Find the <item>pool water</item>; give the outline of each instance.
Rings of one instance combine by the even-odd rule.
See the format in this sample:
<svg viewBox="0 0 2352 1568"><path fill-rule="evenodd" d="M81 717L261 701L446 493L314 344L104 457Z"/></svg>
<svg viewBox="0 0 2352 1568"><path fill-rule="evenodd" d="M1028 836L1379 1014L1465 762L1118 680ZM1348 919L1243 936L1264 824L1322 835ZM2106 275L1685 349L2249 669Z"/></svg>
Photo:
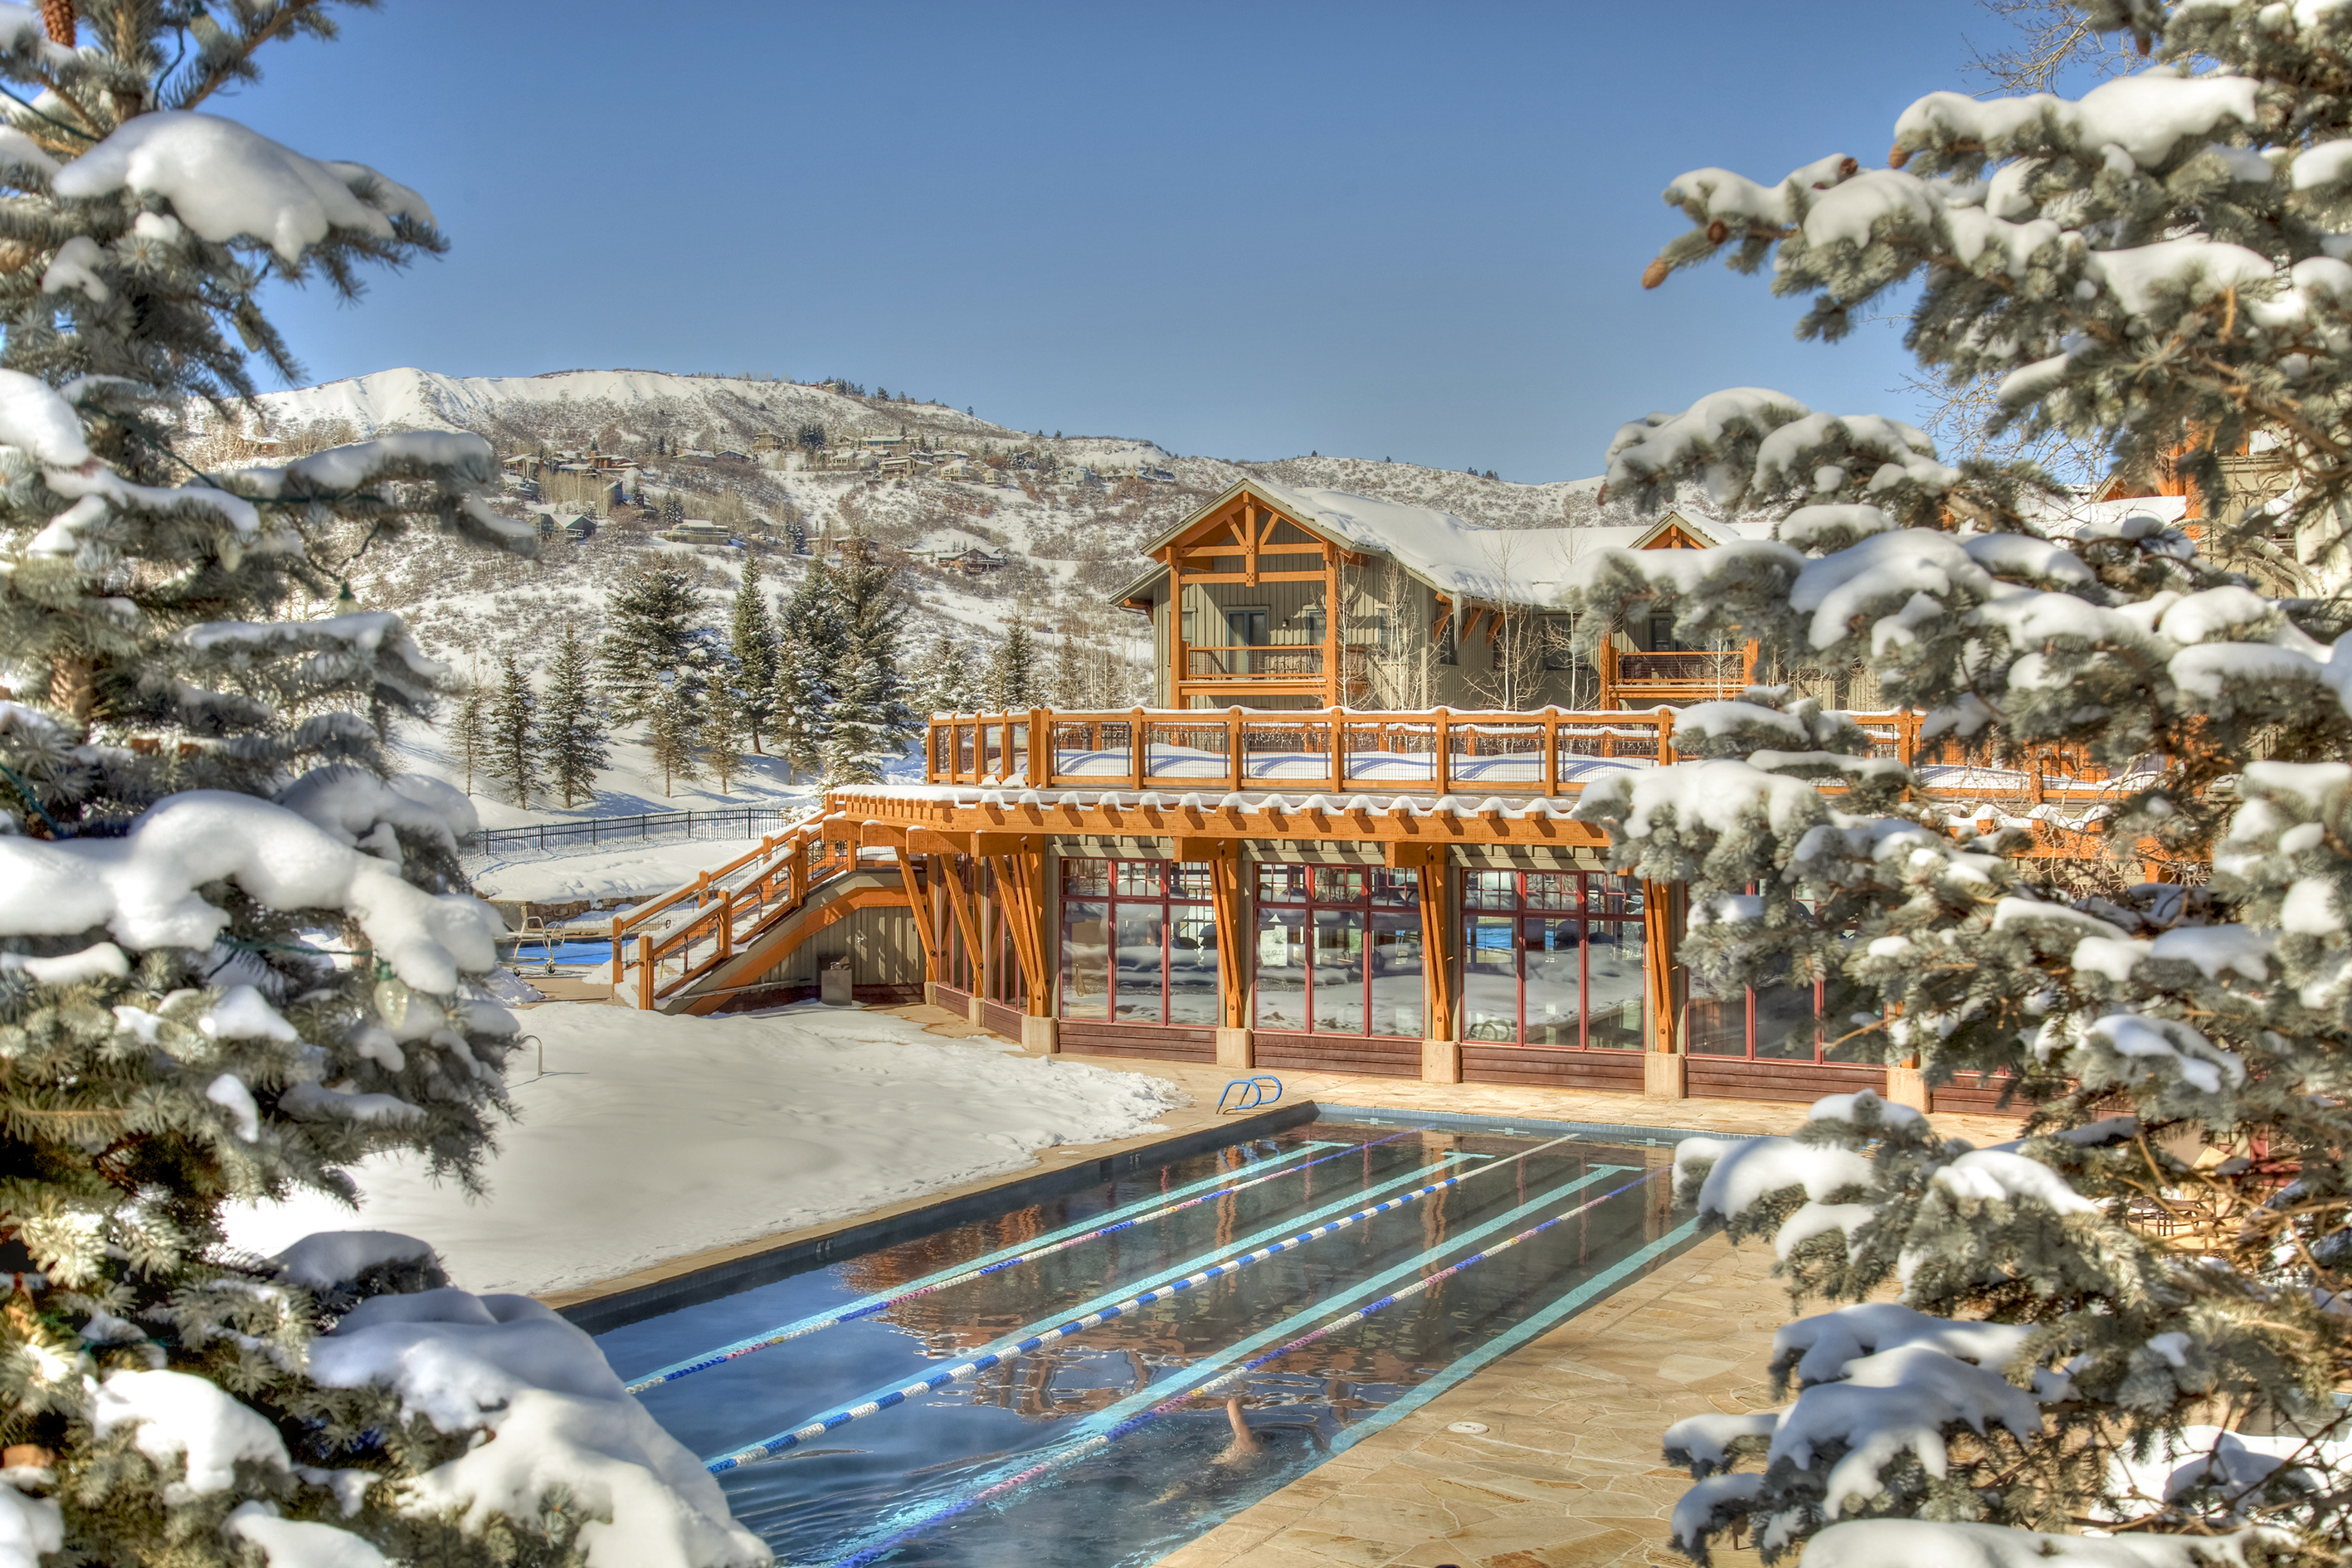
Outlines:
<svg viewBox="0 0 2352 1568"><path fill-rule="evenodd" d="M1668 1149L1506 1131L1318 1121L606 1332L599 1342L628 1381L773 1330L970 1271L973 1259L1043 1247L1110 1222L1121 1227L654 1385L640 1394L650 1413L700 1457L752 1456L719 1474L738 1520L770 1542L782 1563L1098 1568L1152 1563L1670 1256L1695 1234L1669 1213ZM995 1349L1001 1357L979 1372L818 1431L814 1423ZM1176 1281L1384 1203L1382 1211L1168 1294ZM1165 1297L1024 1351L1023 1342L1156 1286ZM1392 1297L1391 1303L1290 1349L1336 1320ZM753 1446L807 1430L767 1458ZM1432 1286L1419 1282L1475 1258Z"/></svg>
<svg viewBox="0 0 2352 1568"><path fill-rule="evenodd" d="M560 966L577 966L608 963L612 956L612 943L609 938L593 940L564 939L553 942L551 962ZM535 937L514 943L507 959L510 964L525 967L550 962L548 945Z"/></svg>

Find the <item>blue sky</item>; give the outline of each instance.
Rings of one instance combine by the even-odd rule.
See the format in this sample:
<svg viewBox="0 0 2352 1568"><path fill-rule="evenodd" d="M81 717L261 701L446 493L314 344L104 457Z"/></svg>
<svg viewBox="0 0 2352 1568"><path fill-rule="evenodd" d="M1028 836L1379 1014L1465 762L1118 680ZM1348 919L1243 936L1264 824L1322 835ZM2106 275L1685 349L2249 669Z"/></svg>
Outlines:
<svg viewBox="0 0 2352 1568"><path fill-rule="evenodd" d="M1682 221L1657 196L1676 172L1716 163L1766 179L1832 150L1880 162L1896 113L1924 91L1962 86L1969 45L2000 42L2001 25L1969 1L1417 5L1191 3L1182 5L608 4L604 0L395 0L345 21L342 42L278 48L262 84L217 107L313 155L363 160L426 194L455 245L449 257L379 280L357 310L314 293L281 296L275 313L318 380L409 363L468 375L614 366L845 377L966 406L1015 427L1148 437L1180 452L1268 458L1317 449L1553 480L1593 473L1618 423L1729 384L1769 384L1823 409L1906 413L1899 342L1884 327L1832 348L1793 341L1796 307L1724 270L1685 274L1645 295L1639 270Z"/></svg>

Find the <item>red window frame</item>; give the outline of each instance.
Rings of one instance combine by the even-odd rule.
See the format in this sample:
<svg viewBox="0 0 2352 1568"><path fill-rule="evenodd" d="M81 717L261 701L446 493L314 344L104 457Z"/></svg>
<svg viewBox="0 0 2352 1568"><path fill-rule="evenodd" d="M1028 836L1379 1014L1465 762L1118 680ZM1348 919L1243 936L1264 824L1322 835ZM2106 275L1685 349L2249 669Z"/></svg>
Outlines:
<svg viewBox="0 0 2352 1568"><path fill-rule="evenodd" d="M1171 985L1176 921L1180 910L1213 926L1212 871L1207 864L1116 858L1065 857L1061 861L1061 896L1058 908L1062 939L1056 973L1060 1016L1084 1022L1171 1025L1173 1006ZM1122 1017L1117 945L1119 910L1139 907L1159 910L1160 966L1156 1018ZM1074 903L1101 903L1106 909L1105 986L1101 1016L1070 1013L1069 981L1073 973L1070 910ZM1207 1017L1180 1021L1185 1026L1214 1026L1216 989L1213 984Z"/></svg>
<svg viewBox="0 0 2352 1568"><path fill-rule="evenodd" d="M1307 961L1301 970L1305 1018L1300 1029L1267 1026L1259 1014L1264 1000L1254 985L1251 1016L1254 1027L1282 1033L1307 1033L1341 1037L1420 1038L1425 1036L1428 1024L1425 982L1422 990L1420 1032L1406 1036L1372 1027L1379 1018L1375 994L1380 979L1375 914L1411 914L1409 931L1415 952L1420 952L1421 877L1417 870L1372 867L1259 862L1257 868L1255 930L1258 939L1274 927L1265 920L1268 910L1303 913ZM1325 910L1361 912L1366 947L1359 1001L1364 1027L1349 1030L1320 1026L1316 1016L1315 914Z"/></svg>
<svg viewBox="0 0 2352 1568"><path fill-rule="evenodd" d="M1531 1048L1593 1051L1620 1056L1644 1048L1651 1025L1647 980L1637 988L1638 1023L1633 1041L1623 1045L1594 1045L1591 940L1579 941L1577 1037L1574 1043L1528 1039L1527 925L1531 919L1567 919L1580 921L1587 937L1595 926L1630 927L1641 934L1643 969L1655 957L1649 952L1644 920L1643 888L1640 879L1601 872L1469 869L1463 873L1461 989L1465 1042ZM1513 958L1514 1024L1511 1038L1500 1039L1471 1034L1469 996L1480 917L1508 920Z"/></svg>

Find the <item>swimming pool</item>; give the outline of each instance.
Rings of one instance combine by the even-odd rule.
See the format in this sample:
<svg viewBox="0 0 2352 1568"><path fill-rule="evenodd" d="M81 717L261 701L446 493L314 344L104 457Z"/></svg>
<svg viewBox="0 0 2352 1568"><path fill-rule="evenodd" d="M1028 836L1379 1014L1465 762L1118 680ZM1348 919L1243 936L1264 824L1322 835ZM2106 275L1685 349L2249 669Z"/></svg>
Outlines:
<svg viewBox="0 0 2352 1568"><path fill-rule="evenodd" d="M607 1331L599 1342L655 1416L718 1470L738 1517L791 1564L1107 1567L1150 1563L1676 1252L1695 1233L1669 1213L1669 1144L1548 1130L1349 1119L1325 1118Z"/></svg>

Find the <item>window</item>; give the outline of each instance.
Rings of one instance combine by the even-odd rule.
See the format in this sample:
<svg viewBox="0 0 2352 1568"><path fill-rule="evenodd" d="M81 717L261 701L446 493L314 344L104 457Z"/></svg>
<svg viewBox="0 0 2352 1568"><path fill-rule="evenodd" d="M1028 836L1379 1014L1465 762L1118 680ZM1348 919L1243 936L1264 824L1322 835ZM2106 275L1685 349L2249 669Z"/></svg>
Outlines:
<svg viewBox="0 0 2352 1568"><path fill-rule="evenodd" d="M1061 1015L1064 1018L1139 1024L1213 1026L1218 1023L1219 968L1209 867L1156 861L1073 858L1062 861Z"/></svg>
<svg viewBox="0 0 2352 1568"><path fill-rule="evenodd" d="M1646 996L1643 891L1638 879L1595 873L1475 870L1465 874L1464 1038L1472 1041L1573 1049L1640 1050L1643 1044Z"/></svg>
<svg viewBox="0 0 2352 1568"><path fill-rule="evenodd" d="M1450 667L1458 665L1458 645L1454 617L1449 613L1439 624L1436 640L1436 661L1439 665Z"/></svg>
<svg viewBox="0 0 2352 1568"><path fill-rule="evenodd" d="M1364 867L1259 866L1255 1024L1258 1029L1282 1032L1421 1037L1425 1034L1419 873Z"/></svg>
<svg viewBox="0 0 2352 1568"><path fill-rule="evenodd" d="M1826 994L1822 981L1717 991L1707 986L1696 971L1690 969L1686 1010L1687 1049L1691 1054L1766 1060L1878 1065L1882 1040L1876 1033L1854 1032L1853 1038L1843 1038L1848 1030L1825 1026Z"/></svg>

